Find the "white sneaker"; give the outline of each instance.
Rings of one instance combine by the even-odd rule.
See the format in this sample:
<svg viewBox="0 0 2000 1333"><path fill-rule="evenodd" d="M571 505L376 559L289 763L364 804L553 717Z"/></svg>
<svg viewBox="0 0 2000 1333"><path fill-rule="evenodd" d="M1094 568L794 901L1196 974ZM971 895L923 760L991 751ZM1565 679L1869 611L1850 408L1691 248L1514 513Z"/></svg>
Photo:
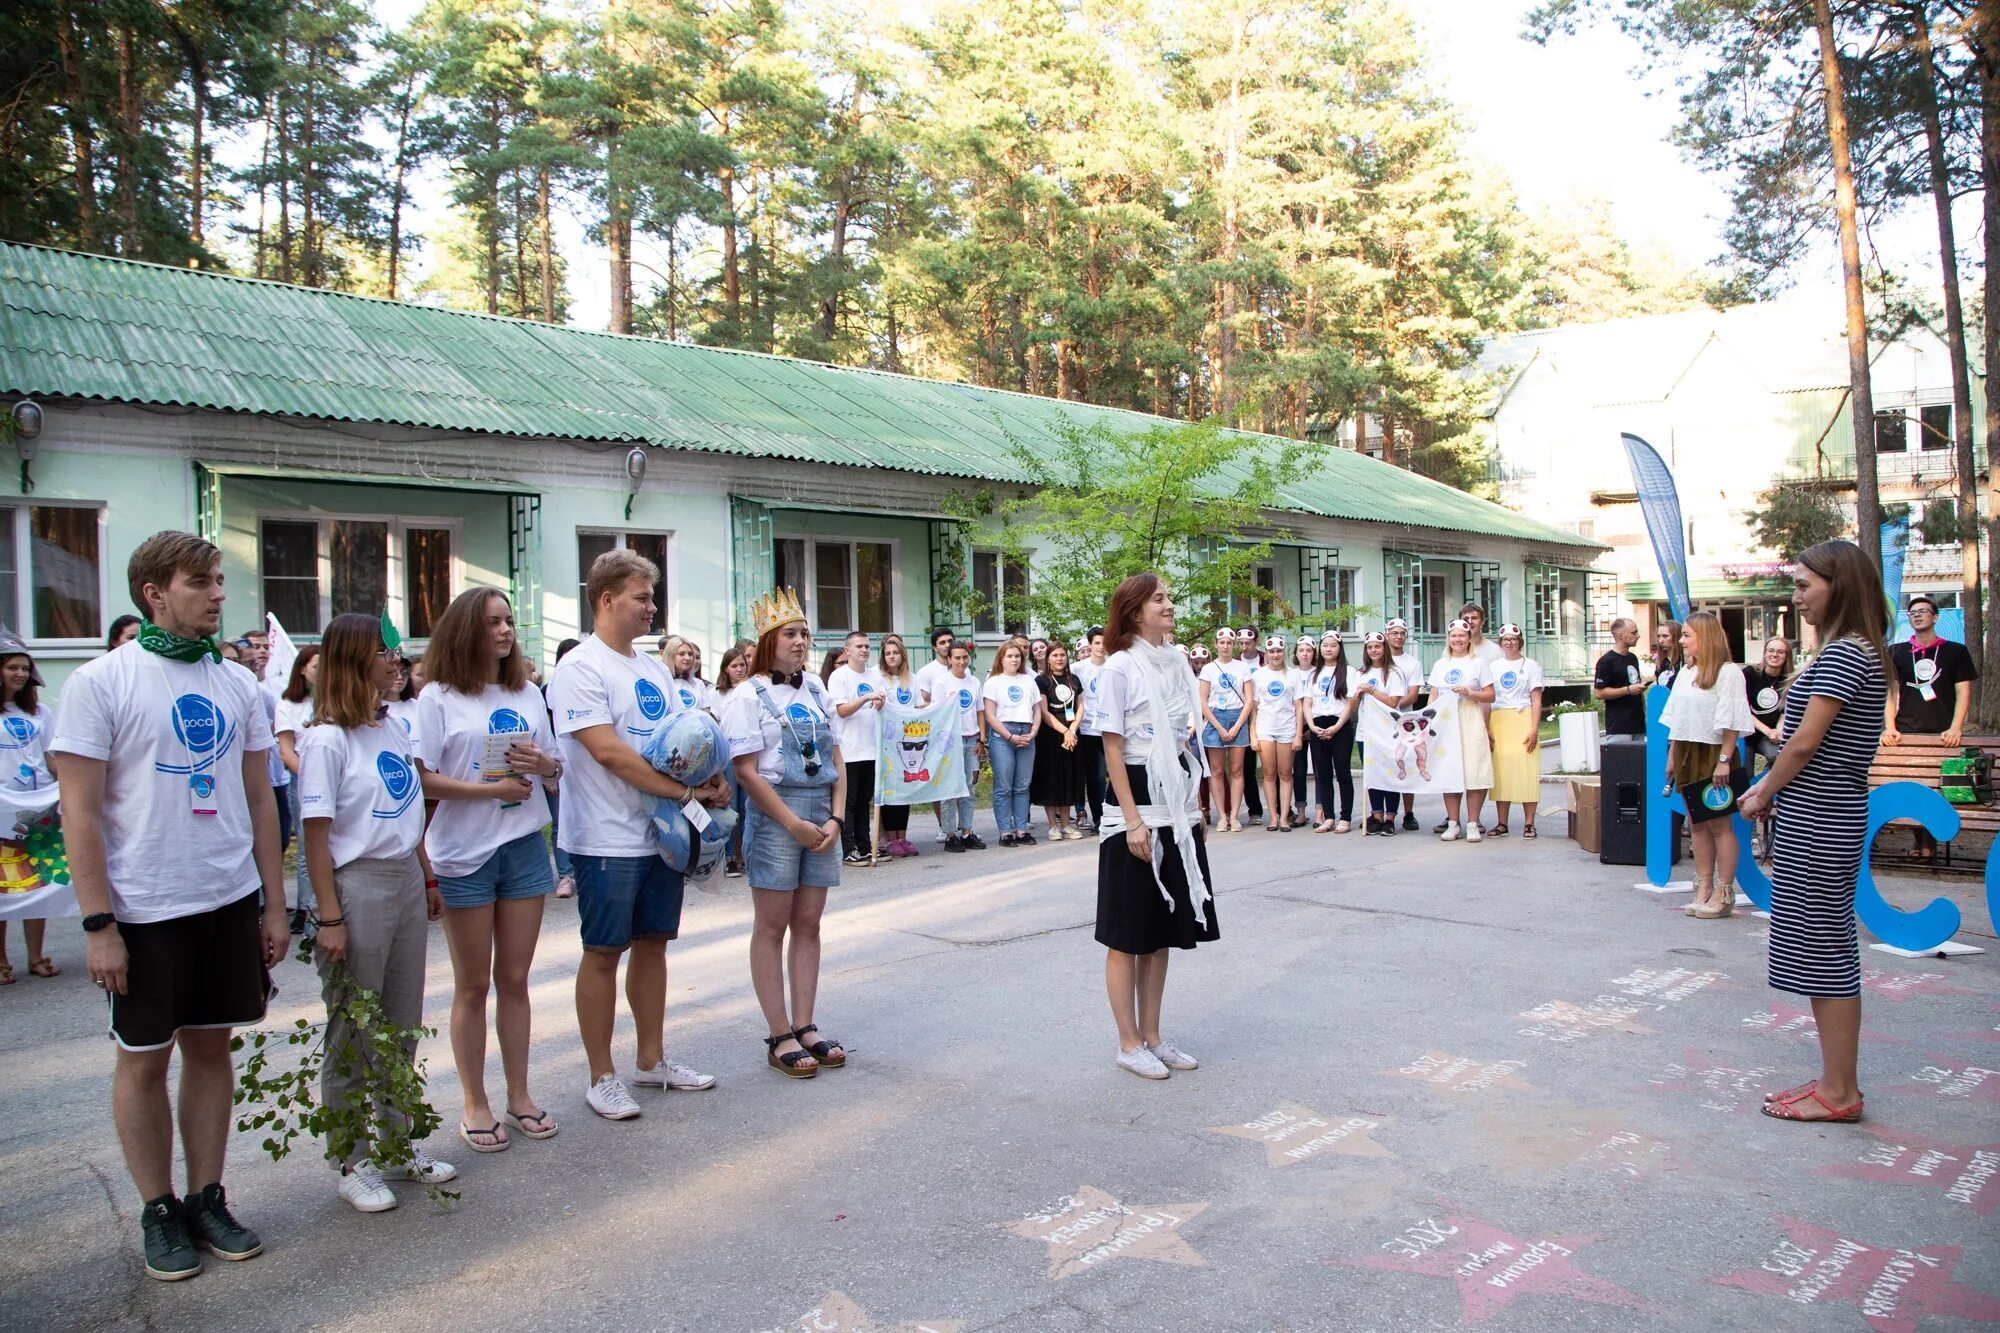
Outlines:
<svg viewBox="0 0 2000 1333"><path fill-rule="evenodd" d="M381 1168L380 1175L387 1180L407 1180L427 1184L439 1184L455 1179L459 1173L452 1164L434 1159L422 1147L415 1147L410 1162L403 1165Z"/></svg>
<svg viewBox="0 0 2000 1333"><path fill-rule="evenodd" d="M1181 1050L1170 1042L1164 1040L1150 1048L1153 1055L1170 1070L1181 1071L1192 1070L1199 1067L1198 1062L1193 1056Z"/></svg>
<svg viewBox="0 0 2000 1333"><path fill-rule="evenodd" d="M589 1087L586 1094L587 1103L594 1112L607 1119L624 1120L639 1117L643 1112L631 1096L624 1083L614 1072L604 1076Z"/></svg>
<svg viewBox="0 0 2000 1333"><path fill-rule="evenodd" d="M399 1206L397 1198L384 1182L382 1173L366 1160L355 1164L340 1177L339 1196L359 1212L370 1213L389 1211Z"/></svg>
<svg viewBox="0 0 2000 1333"><path fill-rule="evenodd" d="M1116 1060L1117 1066L1141 1077L1156 1080L1170 1078L1169 1069L1152 1050L1143 1045L1130 1052L1120 1051Z"/></svg>
<svg viewBox="0 0 2000 1333"><path fill-rule="evenodd" d="M948 835L941 826L933 841L942 845L947 841Z"/></svg>
<svg viewBox="0 0 2000 1333"><path fill-rule="evenodd" d="M661 1064L650 1069L636 1068L630 1081L633 1086L663 1088L674 1090L704 1090L714 1087L717 1081L715 1076L698 1072L663 1059Z"/></svg>
<svg viewBox="0 0 2000 1333"><path fill-rule="evenodd" d="M1478 823L1474 822L1467 825L1465 831L1465 840L1470 843L1478 843L1484 841L1484 834Z"/></svg>
<svg viewBox="0 0 2000 1333"><path fill-rule="evenodd" d="M1439 835L1441 841L1448 842L1457 841L1466 836L1462 827L1457 821L1448 821L1444 829Z"/></svg>

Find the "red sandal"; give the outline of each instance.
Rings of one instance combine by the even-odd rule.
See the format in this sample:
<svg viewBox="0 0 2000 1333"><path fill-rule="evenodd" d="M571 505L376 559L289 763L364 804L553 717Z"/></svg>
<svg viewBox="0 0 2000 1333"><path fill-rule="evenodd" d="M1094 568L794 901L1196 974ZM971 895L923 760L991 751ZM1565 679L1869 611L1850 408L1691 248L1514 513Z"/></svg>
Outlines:
<svg viewBox="0 0 2000 1333"><path fill-rule="evenodd" d="M1837 1107L1821 1095L1816 1081L1797 1096L1764 1103L1761 1108L1762 1115L1781 1120L1808 1123L1857 1123L1863 1118L1864 1098L1858 1095L1854 1103L1846 1107ZM1824 1116L1816 1117L1799 1114L1795 1108L1807 1100L1815 1101L1828 1113Z"/></svg>

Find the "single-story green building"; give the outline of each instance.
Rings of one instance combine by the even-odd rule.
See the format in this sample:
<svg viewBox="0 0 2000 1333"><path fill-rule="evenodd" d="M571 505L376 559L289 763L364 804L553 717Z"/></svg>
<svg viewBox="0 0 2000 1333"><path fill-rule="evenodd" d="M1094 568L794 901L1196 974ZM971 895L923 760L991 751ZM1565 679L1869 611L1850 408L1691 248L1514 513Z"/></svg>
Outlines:
<svg viewBox="0 0 2000 1333"><path fill-rule="evenodd" d="M919 636L933 623L969 623L955 588L989 594L1021 575L945 504L955 491L1026 482L1004 440L1053 446L1065 422L1145 429L1157 418L978 387L412 305L39 247L0 244L0 414L26 399L40 408L40 433L19 439L19 494L0 496L0 618L30 639L53 682L101 648L109 620L126 610L124 560L137 541L166 526L200 531L224 548L231 633L259 624L267 610L303 640L339 611L386 608L416 641L455 592L477 582L511 589L525 642L546 663L559 639L588 629L580 573L603 550L641 548L665 570L660 627L706 645L711 666L723 645L747 629L749 602L776 580L798 586L818 634L836 642L850 628ZM1346 449L1325 448L1304 480L1269 498L1270 522L1290 535L1259 575L1310 623L1334 604L1374 607L1355 630L1401 614L1417 628L1427 654L1461 599L1474 598L1529 629L1532 652L1557 680L1587 672L1587 587L1599 544ZM970 627L990 641L1004 628L986 614Z"/></svg>

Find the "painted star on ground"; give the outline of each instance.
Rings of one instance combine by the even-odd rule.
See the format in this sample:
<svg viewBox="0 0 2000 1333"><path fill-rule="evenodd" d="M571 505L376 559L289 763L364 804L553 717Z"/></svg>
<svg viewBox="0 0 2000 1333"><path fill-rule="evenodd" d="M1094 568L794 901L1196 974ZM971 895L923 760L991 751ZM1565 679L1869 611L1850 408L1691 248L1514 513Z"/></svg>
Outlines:
<svg viewBox="0 0 2000 1333"><path fill-rule="evenodd" d="M1505 1154L1490 1165L1505 1176L1567 1170L1578 1165L1638 1179L1685 1168L1670 1143L1630 1128L1630 1113L1557 1104L1536 1112L1511 1111L1486 1115L1480 1122L1483 1130L1508 1146Z"/></svg>
<svg viewBox="0 0 2000 1333"><path fill-rule="evenodd" d="M1391 1158L1397 1156L1370 1136L1390 1123L1388 1118L1371 1114L1322 1115L1296 1103L1287 1102L1268 1114L1238 1125L1209 1126L1211 1132L1264 1143L1267 1150L1267 1166L1275 1168L1327 1155Z"/></svg>
<svg viewBox="0 0 2000 1333"><path fill-rule="evenodd" d="M803 1333L956 1333L962 1326L960 1321L923 1320L886 1324L876 1323L846 1294L836 1291L830 1293L797 1320L791 1327Z"/></svg>
<svg viewBox="0 0 2000 1333"><path fill-rule="evenodd" d="M1601 1239L1595 1235L1536 1238L1520 1236L1476 1218L1456 1216L1445 1219L1444 1228L1454 1229L1447 1242L1415 1256L1406 1251L1415 1247L1398 1238L1404 1252L1335 1261L1343 1266L1443 1278L1455 1282L1462 1303L1464 1324L1475 1325L1495 1317L1522 1296L1538 1295L1579 1302L1649 1310L1652 1306L1626 1289L1582 1271L1573 1261L1577 1251Z"/></svg>
<svg viewBox="0 0 2000 1333"><path fill-rule="evenodd" d="M1740 1114L1760 1105L1763 1091L1775 1085L1778 1070L1761 1066L1742 1068L1713 1064L1699 1048L1689 1047L1684 1050L1682 1063L1668 1066L1643 1086L1647 1090L1663 1093L1690 1093L1701 1096L1701 1108L1725 1114Z"/></svg>
<svg viewBox="0 0 2000 1333"><path fill-rule="evenodd" d="M1862 973L1862 987L1865 995L1888 1000L1902 1000L1927 995L1971 996L1981 993L1951 984L1948 974L1939 972L1904 973L1868 967Z"/></svg>
<svg viewBox="0 0 2000 1333"><path fill-rule="evenodd" d="M1815 1174L1935 1188L1944 1190L1948 1201L1969 1207L1977 1216L1989 1216L2000 1203L2000 1143L1954 1144L1892 1129L1874 1122L1865 1122L1861 1127L1878 1142L1862 1145L1853 1162L1820 1167Z"/></svg>
<svg viewBox="0 0 2000 1333"><path fill-rule="evenodd" d="M1878 1333L1915 1333L1922 1318L1947 1317L1989 1321L2000 1320L2000 1300L1952 1281L1963 1248L1937 1245L1915 1249L1870 1246L1781 1214L1775 1219L1786 1235L1756 1266L1710 1279L1713 1283L1805 1304L1853 1305Z"/></svg>
<svg viewBox="0 0 2000 1333"><path fill-rule="evenodd" d="M1741 1026L1777 1036L1788 1037L1815 1044L1819 1038L1816 1020L1811 1010L1774 1000L1769 1002L1767 1011L1741 1020ZM1858 1038L1864 1042L1897 1043L1903 1040L1874 1030L1863 1025Z"/></svg>
<svg viewBox="0 0 2000 1333"><path fill-rule="evenodd" d="M1049 1250L1049 1280L1054 1280L1080 1273L1115 1259L1145 1259L1168 1264L1206 1267L1207 1263L1178 1231L1208 1207L1208 1202L1155 1205L1127 1205L1101 1189L1086 1186L1023 1218L999 1224L1015 1235L1044 1243Z"/></svg>
<svg viewBox="0 0 2000 1333"><path fill-rule="evenodd" d="M1632 1035L1649 1035L1653 1030L1635 1021L1637 1015L1657 1010L1660 1006L1656 1003L1623 1001L1614 996L1605 996L1590 1004L1582 1005L1560 999L1552 1000L1516 1015L1535 1023L1534 1027L1522 1030L1522 1035L1541 1037L1562 1044L1574 1043L1600 1031L1614 1031Z"/></svg>
<svg viewBox="0 0 2000 1333"><path fill-rule="evenodd" d="M1962 1066L1935 1064L1925 1067L1910 1075L1910 1081L1893 1087L1888 1091L1897 1095L1937 1096L1964 1101L2000 1102L2000 1070L1974 1064Z"/></svg>

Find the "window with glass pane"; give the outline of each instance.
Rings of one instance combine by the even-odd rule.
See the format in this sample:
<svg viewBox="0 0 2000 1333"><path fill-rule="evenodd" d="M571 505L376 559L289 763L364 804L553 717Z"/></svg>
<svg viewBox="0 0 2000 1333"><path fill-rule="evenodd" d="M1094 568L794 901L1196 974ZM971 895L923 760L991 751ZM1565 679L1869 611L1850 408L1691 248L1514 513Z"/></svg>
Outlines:
<svg viewBox="0 0 2000 1333"><path fill-rule="evenodd" d="M31 512L30 568L33 578L34 636L45 638L96 638L102 635L98 545L99 513L95 508L34 506Z"/></svg>
<svg viewBox="0 0 2000 1333"><path fill-rule="evenodd" d="M884 634L892 631L893 573L892 547L886 543L856 543L855 550L857 628L871 634Z"/></svg>
<svg viewBox="0 0 2000 1333"><path fill-rule="evenodd" d="M331 615L354 613L379 616L388 604L388 523L336 518L328 523L328 550L331 569Z"/></svg>
<svg viewBox="0 0 2000 1333"><path fill-rule="evenodd" d="M809 595L806 561L806 541L800 538L779 538L775 544L776 587L793 589L803 599Z"/></svg>
<svg viewBox="0 0 2000 1333"><path fill-rule="evenodd" d="M1920 448L1927 450L1942 450L1953 447L1952 424L1952 407L1948 404L1923 406L1920 411Z"/></svg>
<svg viewBox="0 0 2000 1333"><path fill-rule="evenodd" d="M649 633L656 635L664 633L666 619L667 597L666 577L668 537L663 534L627 533L624 539L626 548L651 560L662 573L654 588L655 610Z"/></svg>
<svg viewBox="0 0 2000 1333"><path fill-rule="evenodd" d="M1421 578L1421 617L1417 632L1429 636L1442 635L1448 622L1447 616L1448 596L1446 588L1446 577L1441 574L1424 574Z"/></svg>
<svg viewBox="0 0 2000 1333"><path fill-rule="evenodd" d="M452 566L451 533L449 529L412 527L405 530L404 551L404 621L402 632L411 637L427 639L452 596L451 570Z"/></svg>
<svg viewBox="0 0 2000 1333"><path fill-rule="evenodd" d="M981 633L995 633L999 631L1000 593L999 554L988 551L974 551L973 556L973 588L977 609L974 619L974 631Z"/></svg>
<svg viewBox="0 0 2000 1333"><path fill-rule="evenodd" d="M1328 610L1355 606L1357 599L1358 572L1355 568L1328 566L1325 571L1325 594ZM1354 626L1351 614L1333 623L1332 627L1344 631L1351 630Z"/></svg>
<svg viewBox="0 0 2000 1333"><path fill-rule="evenodd" d="M588 578L591 567L597 558L617 547L618 537L610 533L578 532L578 568L579 574L578 597L580 633L590 633L592 628L594 608L588 595Z"/></svg>
<svg viewBox="0 0 2000 1333"><path fill-rule="evenodd" d="M1027 566L1014 562L1002 561L1002 582L1004 590L1004 618L1006 631L1011 634L1027 633L1029 580Z"/></svg>
<svg viewBox="0 0 2000 1333"><path fill-rule="evenodd" d="M19 613L19 588L16 545L17 511L10 507L0 508L0 624L17 629L22 623Z"/></svg>
<svg viewBox="0 0 2000 1333"><path fill-rule="evenodd" d="M853 551L846 543L815 542L814 553L816 630L830 632L847 632L855 627L853 612Z"/></svg>
<svg viewBox="0 0 2000 1333"><path fill-rule="evenodd" d="M1875 416L1876 449L1879 453L1906 452L1908 447L1907 417L1900 410L1879 412Z"/></svg>
<svg viewBox="0 0 2000 1333"><path fill-rule="evenodd" d="M321 629L318 542L318 524L313 521L265 520L261 526L261 573L263 609L292 634L316 634Z"/></svg>

